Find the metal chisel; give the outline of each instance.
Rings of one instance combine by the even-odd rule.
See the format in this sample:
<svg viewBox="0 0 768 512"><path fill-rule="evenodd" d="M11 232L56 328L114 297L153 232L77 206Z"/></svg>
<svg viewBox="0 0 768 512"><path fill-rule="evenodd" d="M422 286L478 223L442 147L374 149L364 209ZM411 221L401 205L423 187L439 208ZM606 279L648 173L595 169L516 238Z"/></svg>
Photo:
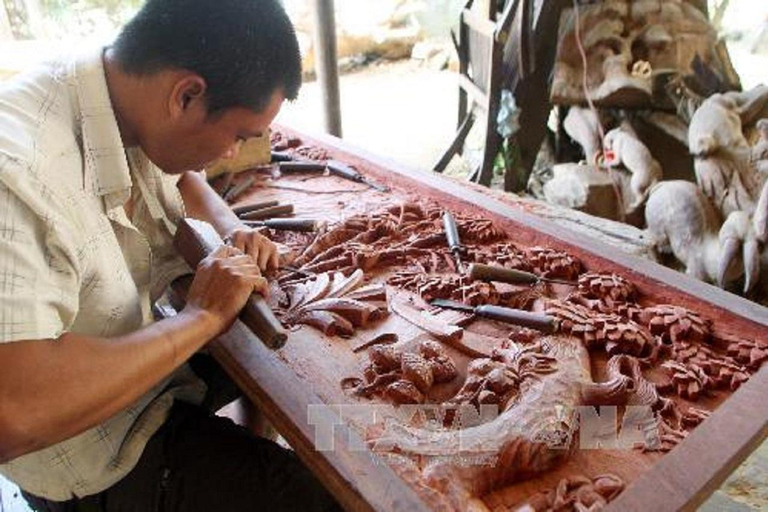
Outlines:
<svg viewBox="0 0 768 512"><path fill-rule="evenodd" d="M451 213L446 211L443 216L443 222L445 234L447 240L448 246L456 261L459 273L464 274L464 266L462 260L462 256L465 250L460 241L458 230L455 220Z"/></svg>
<svg viewBox="0 0 768 512"><path fill-rule="evenodd" d="M312 232L316 231L324 224L313 219L267 219L269 220L257 221L243 221L247 226L254 227L264 227L275 230L301 232Z"/></svg>
<svg viewBox="0 0 768 512"><path fill-rule="evenodd" d="M323 172L327 171L332 174L347 180L363 184L382 192L387 192L391 189L387 187L369 180L356 170L340 161L330 160L324 163L313 161L298 161L280 162L279 167L280 173L301 172Z"/></svg>
<svg viewBox="0 0 768 512"><path fill-rule="evenodd" d="M431 305L449 309L457 310L473 314L480 317L520 326L535 329L547 333L553 333L557 331L559 327L559 323L556 318L548 315L522 310L490 305L470 306L453 301L440 299L435 299L430 302Z"/></svg>
<svg viewBox="0 0 768 512"><path fill-rule="evenodd" d="M389 188L385 186L369 180L356 170L340 161L332 160L327 161L327 167L330 173L351 181L361 183L381 192L390 192Z"/></svg>
<svg viewBox="0 0 768 512"><path fill-rule="evenodd" d="M271 162L274 163L282 162L286 162L294 160L294 157L290 153L282 151L271 151Z"/></svg>
<svg viewBox="0 0 768 512"><path fill-rule="evenodd" d="M469 270L469 277L473 280L502 282L513 284L536 284L540 282L545 282L573 286L578 286L577 282L552 278L541 277L533 273L514 269L509 269L501 267L475 263L470 265Z"/></svg>

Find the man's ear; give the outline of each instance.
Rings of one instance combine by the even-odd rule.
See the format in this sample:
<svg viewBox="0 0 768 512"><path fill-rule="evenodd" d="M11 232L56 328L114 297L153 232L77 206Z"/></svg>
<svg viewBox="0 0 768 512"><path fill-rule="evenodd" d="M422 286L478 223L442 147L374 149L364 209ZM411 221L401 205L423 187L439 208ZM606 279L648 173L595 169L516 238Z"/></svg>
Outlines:
<svg viewBox="0 0 768 512"><path fill-rule="evenodd" d="M169 100L169 111L172 119L177 119L188 113L195 111L206 113L207 111L206 95L207 85L204 79L198 75L189 73L185 75L174 83Z"/></svg>

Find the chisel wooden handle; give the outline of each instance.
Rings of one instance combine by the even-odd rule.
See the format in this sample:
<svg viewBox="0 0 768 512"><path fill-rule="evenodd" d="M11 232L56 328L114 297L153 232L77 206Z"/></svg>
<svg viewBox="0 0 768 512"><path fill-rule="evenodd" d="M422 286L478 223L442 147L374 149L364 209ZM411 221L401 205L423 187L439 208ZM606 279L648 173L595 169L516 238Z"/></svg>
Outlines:
<svg viewBox="0 0 768 512"><path fill-rule="evenodd" d="M192 268L196 268L200 261L206 257L224 243L210 224L192 219L182 219L177 226L177 230L174 240L174 246ZM287 340L287 333L262 296L253 293L241 312L239 317L248 328L268 347L272 349L277 349L283 346Z"/></svg>
<svg viewBox="0 0 768 512"><path fill-rule="evenodd" d="M292 214L294 210L294 206L291 204L287 204L283 205L279 205L257 210L253 210L240 215L241 220L250 220L254 221L267 219L273 217Z"/></svg>
<svg viewBox="0 0 768 512"><path fill-rule="evenodd" d="M522 310L490 305L482 305L476 307L474 313L478 316L511 324L534 329L547 333L555 333L558 329L558 322L556 318L543 314L530 312Z"/></svg>
<svg viewBox="0 0 768 512"><path fill-rule="evenodd" d="M231 201L236 199L242 193L253 185L256 179L256 176L252 175L247 177L239 183L231 188L225 193L223 197L225 201Z"/></svg>
<svg viewBox="0 0 768 512"><path fill-rule="evenodd" d="M501 267L475 263L469 266L469 277L473 280L502 282L514 284L534 284L539 282L539 277L532 273L513 269L509 269Z"/></svg>
<svg viewBox="0 0 768 512"><path fill-rule="evenodd" d="M248 204L233 208L233 212L237 215L241 215L249 212L277 206L279 205L279 201L275 200L251 204Z"/></svg>
<svg viewBox="0 0 768 512"><path fill-rule="evenodd" d="M288 161L279 163L279 169L281 173L290 172L318 172L325 171L327 167L325 163L310 161Z"/></svg>

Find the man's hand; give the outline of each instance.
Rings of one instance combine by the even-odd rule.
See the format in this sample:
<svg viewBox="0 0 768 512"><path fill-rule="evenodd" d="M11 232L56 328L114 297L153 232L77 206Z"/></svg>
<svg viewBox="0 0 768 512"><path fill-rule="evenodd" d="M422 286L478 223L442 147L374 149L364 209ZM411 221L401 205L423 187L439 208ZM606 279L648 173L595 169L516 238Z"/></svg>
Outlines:
<svg viewBox="0 0 768 512"><path fill-rule="evenodd" d="M230 232L226 239L229 245L238 249L247 255L251 256L262 272L271 269L278 269L278 253L277 246L270 240L252 228L244 227L237 227Z"/></svg>
<svg viewBox="0 0 768 512"><path fill-rule="evenodd" d="M178 187L184 202L187 216L208 222L213 225L214 229L232 246L239 249L244 253L252 257L261 271L278 268L278 251L274 243L253 229L244 226L223 199L212 190L200 173L188 172L183 174L179 181Z"/></svg>
<svg viewBox="0 0 768 512"><path fill-rule="evenodd" d="M232 323L254 291L264 294L268 293L268 286L253 258L234 247L222 246L200 262L187 297L187 307L208 313L215 323L218 330L222 331Z"/></svg>

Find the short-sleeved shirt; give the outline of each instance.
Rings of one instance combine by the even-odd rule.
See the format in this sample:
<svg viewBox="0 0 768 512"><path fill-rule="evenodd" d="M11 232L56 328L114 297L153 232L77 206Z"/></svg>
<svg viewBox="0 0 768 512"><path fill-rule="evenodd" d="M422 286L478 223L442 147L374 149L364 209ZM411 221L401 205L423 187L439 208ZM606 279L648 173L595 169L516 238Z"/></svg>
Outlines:
<svg viewBox="0 0 768 512"><path fill-rule="evenodd" d="M152 321L151 303L173 278L190 271L172 248L172 234L184 212L175 177L162 173L138 148L124 149L109 94L102 61L102 48L78 56L51 62L0 86L0 343L57 338L66 332L110 338L132 332ZM31 494L59 501L100 492L120 480L135 466L147 441L165 420L174 399L199 402L206 387L184 366L126 410L71 439L0 465L0 472ZM130 199L133 206L130 219L123 205Z"/></svg>

